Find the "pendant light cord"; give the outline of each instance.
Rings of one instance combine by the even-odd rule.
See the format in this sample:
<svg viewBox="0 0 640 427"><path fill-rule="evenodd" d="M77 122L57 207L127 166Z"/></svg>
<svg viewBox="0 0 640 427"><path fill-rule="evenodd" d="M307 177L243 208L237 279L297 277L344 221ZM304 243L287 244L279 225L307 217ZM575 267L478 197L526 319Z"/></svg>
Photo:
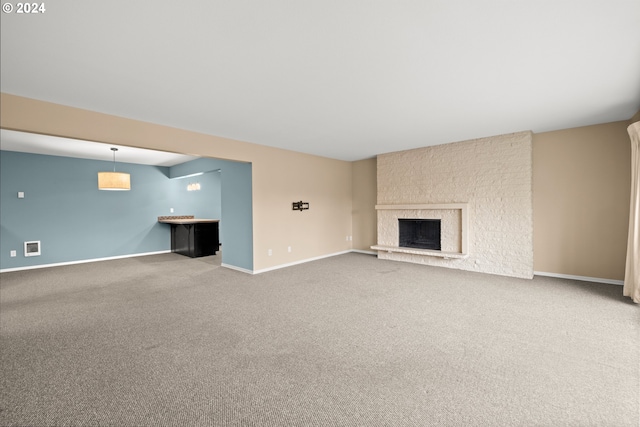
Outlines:
<svg viewBox="0 0 640 427"><path fill-rule="evenodd" d="M115 166L115 155L117 150L118 152L118 149L116 148L111 148L111 149L113 152L113 169L114 173L116 171Z"/></svg>

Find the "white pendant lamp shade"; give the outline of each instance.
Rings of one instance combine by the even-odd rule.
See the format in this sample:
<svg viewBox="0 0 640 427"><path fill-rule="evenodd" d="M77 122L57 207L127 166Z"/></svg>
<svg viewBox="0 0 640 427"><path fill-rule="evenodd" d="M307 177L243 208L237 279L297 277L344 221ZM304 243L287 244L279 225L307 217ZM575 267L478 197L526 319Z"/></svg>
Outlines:
<svg viewBox="0 0 640 427"><path fill-rule="evenodd" d="M130 190L130 174L126 173L118 172L98 172L98 187L100 190L123 191Z"/></svg>
<svg viewBox="0 0 640 427"><path fill-rule="evenodd" d="M98 186L99 190L120 191L126 191L130 190L130 174L121 172L115 172L115 152L119 149L115 148L110 148L113 152L113 158L114 168L113 172L98 172Z"/></svg>

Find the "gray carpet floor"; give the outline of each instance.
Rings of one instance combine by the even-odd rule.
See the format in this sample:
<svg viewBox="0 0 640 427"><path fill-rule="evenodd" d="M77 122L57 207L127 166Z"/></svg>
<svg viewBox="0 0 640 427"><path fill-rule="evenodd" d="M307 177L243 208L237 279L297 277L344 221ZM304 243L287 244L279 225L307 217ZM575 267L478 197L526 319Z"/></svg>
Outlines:
<svg viewBox="0 0 640 427"><path fill-rule="evenodd" d="M253 276L220 267L218 256L190 260L176 253L1 274L0 279L0 424L4 426L566 426L640 426L640 309L623 296L621 286L538 277L525 280L380 260L370 255L351 253Z"/></svg>

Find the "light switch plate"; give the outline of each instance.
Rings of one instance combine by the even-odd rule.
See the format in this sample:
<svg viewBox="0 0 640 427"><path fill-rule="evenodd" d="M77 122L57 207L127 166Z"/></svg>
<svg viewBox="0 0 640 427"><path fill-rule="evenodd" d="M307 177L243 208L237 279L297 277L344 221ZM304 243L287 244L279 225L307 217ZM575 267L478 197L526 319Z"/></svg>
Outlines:
<svg viewBox="0 0 640 427"><path fill-rule="evenodd" d="M24 198L25 196L24 192L18 192L18 198Z"/></svg>

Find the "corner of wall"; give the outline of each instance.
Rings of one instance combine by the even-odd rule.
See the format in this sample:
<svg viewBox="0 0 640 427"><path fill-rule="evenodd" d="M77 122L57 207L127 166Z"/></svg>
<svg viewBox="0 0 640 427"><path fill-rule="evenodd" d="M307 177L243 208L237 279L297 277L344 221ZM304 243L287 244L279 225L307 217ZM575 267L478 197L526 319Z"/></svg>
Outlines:
<svg viewBox="0 0 640 427"><path fill-rule="evenodd" d="M377 243L377 219L375 207L377 200L377 160L375 157L352 162L352 232L353 236L352 249L362 251L371 251L370 247Z"/></svg>

